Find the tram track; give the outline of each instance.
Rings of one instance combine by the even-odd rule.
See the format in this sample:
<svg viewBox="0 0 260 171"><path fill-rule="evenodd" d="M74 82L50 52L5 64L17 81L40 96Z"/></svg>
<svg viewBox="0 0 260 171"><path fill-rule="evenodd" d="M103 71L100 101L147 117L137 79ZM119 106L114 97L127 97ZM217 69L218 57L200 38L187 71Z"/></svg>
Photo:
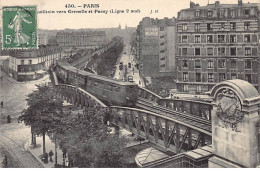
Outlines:
<svg viewBox="0 0 260 171"><path fill-rule="evenodd" d="M20 168L38 168L43 167L39 161L35 159L35 157L30 154L23 146L18 144L18 143L11 138L15 138L14 137L10 137L1 132L0 133L1 140L0 142L1 146L6 149L15 161Z"/></svg>

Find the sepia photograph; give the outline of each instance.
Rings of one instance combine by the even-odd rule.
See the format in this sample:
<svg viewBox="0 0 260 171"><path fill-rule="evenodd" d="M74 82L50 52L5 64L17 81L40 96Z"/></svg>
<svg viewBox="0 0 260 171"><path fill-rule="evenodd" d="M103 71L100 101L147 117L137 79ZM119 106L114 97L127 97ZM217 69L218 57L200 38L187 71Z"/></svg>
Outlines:
<svg viewBox="0 0 260 171"><path fill-rule="evenodd" d="M76 0L0 0L0 153L1 169L12 168L68 168L72 169L83 168L260 168L260 0Z"/></svg>

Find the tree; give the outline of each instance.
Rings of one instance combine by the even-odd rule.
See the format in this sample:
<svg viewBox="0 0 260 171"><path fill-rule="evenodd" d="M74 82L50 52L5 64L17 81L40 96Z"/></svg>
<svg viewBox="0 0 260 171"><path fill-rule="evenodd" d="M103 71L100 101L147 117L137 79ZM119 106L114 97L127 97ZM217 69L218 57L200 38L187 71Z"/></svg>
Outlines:
<svg viewBox="0 0 260 171"><path fill-rule="evenodd" d="M75 164L79 167L124 167L126 162L126 155L124 152L124 148L126 144L127 140L123 137L119 137L108 133L107 126L102 122L105 111L104 109L99 109L95 108L86 108L83 113L73 114L64 116L61 120L60 124L56 126L56 131L60 133L56 137L62 149L67 149L69 156L73 158Z"/></svg>
<svg viewBox="0 0 260 171"><path fill-rule="evenodd" d="M32 130L32 135L35 134L40 135L40 133L43 137L43 154L47 153L46 152L45 145L45 134L50 131L51 131L55 124L55 123L59 122L60 119L62 114L62 105L63 101L60 99L56 97L56 93L54 88L46 84L42 84L40 85L36 85L38 89L29 94L27 99L26 99L28 107L28 108L23 110L21 116L19 116L19 120L24 121L25 125L30 125Z"/></svg>

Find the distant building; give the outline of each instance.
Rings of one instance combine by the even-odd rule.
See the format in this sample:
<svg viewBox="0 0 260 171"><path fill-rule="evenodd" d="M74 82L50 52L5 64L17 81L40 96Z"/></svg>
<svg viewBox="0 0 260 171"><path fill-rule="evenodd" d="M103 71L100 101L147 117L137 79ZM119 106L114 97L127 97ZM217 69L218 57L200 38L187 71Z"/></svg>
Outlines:
<svg viewBox="0 0 260 171"><path fill-rule="evenodd" d="M25 81L37 79L41 77L46 73L49 66L57 60L63 57L63 54L62 47L56 46L40 46L39 49L29 50L18 50L10 51L9 66L9 75L19 81Z"/></svg>
<svg viewBox="0 0 260 171"><path fill-rule="evenodd" d="M38 45L47 45L48 43L48 35L46 34L38 34Z"/></svg>
<svg viewBox="0 0 260 171"><path fill-rule="evenodd" d="M140 71L143 77L148 77L174 76L175 66L175 49L176 29L175 18L167 19L169 18L160 19L156 19L145 17L139 24L137 28L137 45L138 43L137 53L140 63Z"/></svg>
<svg viewBox="0 0 260 171"><path fill-rule="evenodd" d="M220 4L219 0L213 4L209 4L201 7L197 4L190 2L190 8L181 10L178 14L177 23L177 53L176 57L177 69L177 89L182 92L195 93L201 94L211 89L215 84L224 80L237 79L245 80L251 83L259 90L260 77L259 62L259 9L259 4L253 3L242 3L242 0L238 0L238 4Z"/></svg>
<svg viewBox="0 0 260 171"><path fill-rule="evenodd" d="M106 37L106 33L103 31L59 31L61 32L57 32L56 39L58 45L59 43L59 46L68 47L82 47L90 49L94 49L106 45L107 41Z"/></svg>

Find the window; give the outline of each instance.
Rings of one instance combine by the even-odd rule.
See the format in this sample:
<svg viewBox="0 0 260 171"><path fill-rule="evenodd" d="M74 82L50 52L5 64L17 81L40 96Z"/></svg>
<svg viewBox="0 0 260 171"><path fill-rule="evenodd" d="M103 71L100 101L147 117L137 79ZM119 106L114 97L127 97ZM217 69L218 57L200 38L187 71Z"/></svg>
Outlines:
<svg viewBox="0 0 260 171"><path fill-rule="evenodd" d="M164 31L164 27L160 27L160 31Z"/></svg>
<svg viewBox="0 0 260 171"><path fill-rule="evenodd" d="M208 60L208 68L213 68L213 61L212 60Z"/></svg>
<svg viewBox="0 0 260 171"><path fill-rule="evenodd" d="M218 43L225 43L225 35L218 35Z"/></svg>
<svg viewBox="0 0 260 171"><path fill-rule="evenodd" d="M219 73L219 82L220 82L225 80L225 73Z"/></svg>
<svg viewBox="0 0 260 171"><path fill-rule="evenodd" d="M24 65L24 60L21 60L21 65Z"/></svg>
<svg viewBox="0 0 260 171"><path fill-rule="evenodd" d="M220 16L224 16L224 12L226 12L224 10L220 10Z"/></svg>
<svg viewBox="0 0 260 171"><path fill-rule="evenodd" d="M250 22L244 22L244 28L245 30L249 30L250 24Z"/></svg>
<svg viewBox="0 0 260 171"><path fill-rule="evenodd" d="M189 85L185 85L184 83L183 87L183 91L186 92L190 91L189 90Z"/></svg>
<svg viewBox="0 0 260 171"><path fill-rule="evenodd" d="M195 55L200 55L200 48L195 48Z"/></svg>
<svg viewBox="0 0 260 171"><path fill-rule="evenodd" d="M236 56L236 47L231 47L230 50L230 55L232 56Z"/></svg>
<svg viewBox="0 0 260 171"><path fill-rule="evenodd" d="M231 10L231 17L235 17L235 10Z"/></svg>
<svg viewBox="0 0 260 171"><path fill-rule="evenodd" d="M251 69L252 64L251 61L252 60L245 60L245 69Z"/></svg>
<svg viewBox="0 0 260 171"><path fill-rule="evenodd" d="M231 30L235 30L236 28L236 23L232 22L231 24L230 22L230 28Z"/></svg>
<svg viewBox="0 0 260 171"><path fill-rule="evenodd" d="M236 60L235 59L231 59L231 68L234 68L232 69L236 68Z"/></svg>
<svg viewBox="0 0 260 171"><path fill-rule="evenodd" d="M182 38L182 43L187 43L188 41L187 35L183 35Z"/></svg>
<svg viewBox="0 0 260 171"><path fill-rule="evenodd" d="M159 66L162 68L167 67L165 66L167 65L163 64Z"/></svg>
<svg viewBox="0 0 260 171"><path fill-rule="evenodd" d="M200 15L200 11L196 11L195 13L195 17L199 17Z"/></svg>
<svg viewBox="0 0 260 171"><path fill-rule="evenodd" d="M211 17L212 15L212 11L208 11L207 14L208 17Z"/></svg>
<svg viewBox="0 0 260 171"><path fill-rule="evenodd" d="M195 60L195 68L201 68L201 61L199 60Z"/></svg>
<svg viewBox="0 0 260 171"><path fill-rule="evenodd" d="M182 48L182 55L187 55L187 48Z"/></svg>
<svg viewBox="0 0 260 171"><path fill-rule="evenodd" d="M187 68L188 66L188 61L187 60L183 60L183 68Z"/></svg>
<svg viewBox="0 0 260 171"><path fill-rule="evenodd" d="M207 29L208 31L212 31L213 29L213 24L212 23L208 23L207 25Z"/></svg>
<svg viewBox="0 0 260 171"><path fill-rule="evenodd" d="M236 35L230 35L230 43L236 43Z"/></svg>
<svg viewBox="0 0 260 171"><path fill-rule="evenodd" d="M201 73L197 73L195 74L196 78L196 82L201 82Z"/></svg>
<svg viewBox="0 0 260 171"><path fill-rule="evenodd" d="M244 42L246 43L250 43L250 34L246 34L245 36L244 34Z"/></svg>
<svg viewBox="0 0 260 171"><path fill-rule="evenodd" d="M29 64L32 64L32 60L29 60Z"/></svg>
<svg viewBox="0 0 260 171"><path fill-rule="evenodd" d="M220 23L220 30L224 30L225 28L225 23L221 22L223 23Z"/></svg>
<svg viewBox="0 0 260 171"><path fill-rule="evenodd" d="M213 35L207 35L207 43L213 43Z"/></svg>
<svg viewBox="0 0 260 171"><path fill-rule="evenodd" d="M208 73L208 82L213 82L214 80L213 73Z"/></svg>
<svg viewBox="0 0 260 171"><path fill-rule="evenodd" d="M207 48L207 52L208 56L212 56L213 54L213 48Z"/></svg>
<svg viewBox="0 0 260 171"><path fill-rule="evenodd" d="M185 72L183 74L183 81L186 82L188 81L188 74L189 73Z"/></svg>
<svg viewBox="0 0 260 171"><path fill-rule="evenodd" d="M187 24L182 24L182 31L187 31Z"/></svg>
<svg viewBox="0 0 260 171"><path fill-rule="evenodd" d="M250 9L245 9L244 12L245 15L249 15L250 13Z"/></svg>
<svg viewBox="0 0 260 171"><path fill-rule="evenodd" d="M237 79L237 74L235 73L231 73L231 80Z"/></svg>
<svg viewBox="0 0 260 171"><path fill-rule="evenodd" d="M195 43L201 43L201 36L199 35L195 35Z"/></svg>
<svg viewBox="0 0 260 171"><path fill-rule="evenodd" d="M249 47L245 47L245 56L251 56L251 48Z"/></svg>
<svg viewBox="0 0 260 171"><path fill-rule="evenodd" d="M225 59L219 59L218 62L218 67L220 68L224 68L225 66L225 61L226 63Z"/></svg>
<svg viewBox="0 0 260 171"><path fill-rule="evenodd" d="M196 91L197 93L201 93L201 85L196 85Z"/></svg>
<svg viewBox="0 0 260 171"><path fill-rule="evenodd" d="M249 82L250 84L252 81L251 74L245 74L245 80Z"/></svg>
<svg viewBox="0 0 260 171"><path fill-rule="evenodd" d="M200 29L200 24L199 23L195 23L195 31L199 31Z"/></svg>

